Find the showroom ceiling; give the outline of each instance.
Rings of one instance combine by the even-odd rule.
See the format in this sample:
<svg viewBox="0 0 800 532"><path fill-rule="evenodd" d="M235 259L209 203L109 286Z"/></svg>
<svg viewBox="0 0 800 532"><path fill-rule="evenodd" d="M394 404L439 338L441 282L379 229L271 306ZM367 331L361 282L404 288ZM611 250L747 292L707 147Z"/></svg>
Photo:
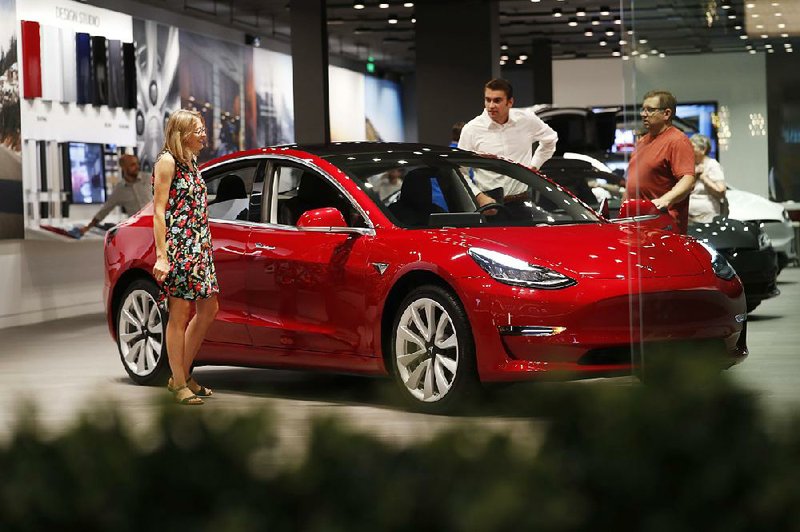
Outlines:
<svg viewBox="0 0 800 532"><path fill-rule="evenodd" d="M793 47L800 32L800 0L499 0L501 42L508 47L498 59L509 65L525 61L519 56L529 54L533 39L545 39L551 41L554 59L610 57L663 57L671 55L715 52L794 53ZM400 72L414 70L414 3L401 0L328 0L328 26L331 51L360 61L372 55L379 67ZM267 39L274 38L287 42L289 35L289 0L144 0L154 5L190 15L229 23L244 31ZM454 13L453 23L458 25L458 15Z"/></svg>

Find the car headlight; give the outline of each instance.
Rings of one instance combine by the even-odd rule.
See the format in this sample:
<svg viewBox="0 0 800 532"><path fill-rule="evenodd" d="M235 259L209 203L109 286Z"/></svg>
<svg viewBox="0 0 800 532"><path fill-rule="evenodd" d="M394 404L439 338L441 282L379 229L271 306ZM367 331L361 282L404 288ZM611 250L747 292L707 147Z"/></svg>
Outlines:
<svg viewBox="0 0 800 532"><path fill-rule="evenodd" d="M735 277L736 273L733 267L729 263L726 258L710 245L704 242L698 241L698 243L704 247L708 251L711 256L711 262L712 268L715 274L722 279L729 280Z"/></svg>
<svg viewBox="0 0 800 532"><path fill-rule="evenodd" d="M575 280L548 268L537 266L511 256L494 251L480 248L470 248L468 252L475 262L482 268L494 279L502 283L510 285L544 289L561 289L576 284Z"/></svg>
<svg viewBox="0 0 800 532"><path fill-rule="evenodd" d="M771 240L769 236L766 232L762 225L759 229L758 244L759 250L763 250L771 247Z"/></svg>

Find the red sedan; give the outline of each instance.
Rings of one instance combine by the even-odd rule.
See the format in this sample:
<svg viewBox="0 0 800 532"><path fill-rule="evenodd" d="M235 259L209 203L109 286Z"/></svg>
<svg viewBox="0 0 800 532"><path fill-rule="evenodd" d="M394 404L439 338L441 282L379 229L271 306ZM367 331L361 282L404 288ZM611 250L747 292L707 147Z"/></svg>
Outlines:
<svg viewBox="0 0 800 532"><path fill-rule="evenodd" d="M746 357L745 300L741 284L725 260L692 239L647 226L648 216L611 223L557 185L522 166L449 148L408 144L343 143L323 146L269 148L242 152L211 161L201 169L209 190L209 213L220 292L220 311L195 361L199 365L231 365L307 369L393 376L403 393L421 409L445 410L483 382L517 381L560 370L582 377L631 370L639 353L692 342L723 350L730 366ZM157 304L159 289L151 274L155 259L151 206L109 231L105 247L105 292L109 329L118 346L123 366L135 383L163 382L168 372L164 338L166 312ZM502 184L485 192L498 202L479 207L474 196L486 182Z"/></svg>

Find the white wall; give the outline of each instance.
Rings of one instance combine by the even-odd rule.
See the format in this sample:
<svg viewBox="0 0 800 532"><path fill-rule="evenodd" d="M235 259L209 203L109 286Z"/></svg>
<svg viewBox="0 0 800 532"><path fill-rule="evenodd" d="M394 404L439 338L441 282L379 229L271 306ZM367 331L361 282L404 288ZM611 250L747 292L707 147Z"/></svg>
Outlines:
<svg viewBox="0 0 800 532"><path fill-rule="evenodd" d="M72 242L58 242L27 240L12 240L0 241L0 328L21 325L103 311L102 294L104 276L103 255L103 241L99 237Z"/></svg>
<svg viewBox="0 0 800 532"><path fill-rule="evenodd" d="M623 61L619 59L593 59L553 61L554 104L566 106L589 106L640 102L643 94L650 90L662 88L671 91L680 102L701 101L715 101L728 109L731 135L727 149L722 151L719 158L725 170L727 181L732 185L764 196L768 195L768 145L766 135L751 135L751 115L760 115L767 121L766 60L764 54L702 54Z"/></svg>

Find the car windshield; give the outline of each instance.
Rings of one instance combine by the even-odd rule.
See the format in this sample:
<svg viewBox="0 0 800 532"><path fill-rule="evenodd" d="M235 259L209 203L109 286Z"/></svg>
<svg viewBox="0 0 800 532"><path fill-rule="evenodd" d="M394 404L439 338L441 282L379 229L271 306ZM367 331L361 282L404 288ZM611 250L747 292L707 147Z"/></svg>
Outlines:
<svg viewBox="0 0 800 532"><path fill-rule="evenodd" d="M325 158L341 169L361 187L396 225L407 228L427 228L447 226L521 226L595 223L601 221L596 213L554 184L521 166L502 160L478 156L459 150L420 148L419 151L389 151L332 155ZM484 207L480 207L477 197L481 192Z"/></svg>

